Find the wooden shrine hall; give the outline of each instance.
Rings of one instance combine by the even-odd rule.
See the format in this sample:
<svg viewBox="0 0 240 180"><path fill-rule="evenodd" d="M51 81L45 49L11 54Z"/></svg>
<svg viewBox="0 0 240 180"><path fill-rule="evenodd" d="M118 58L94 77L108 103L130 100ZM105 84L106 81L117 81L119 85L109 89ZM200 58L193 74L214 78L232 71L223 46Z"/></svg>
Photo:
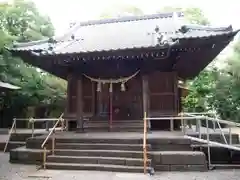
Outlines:
<svg viewBox="0 0 240 180"><path fill-rule="evenodd" d="M71 119L68 126L73 129L78 127L82 129L84 119L88 119L89 122L106 122L110 128L117 122L128 122L136 120L142 120L144 111L150 117L173 116L181 112L182 106L181 98L184 90L184 81L196 77L233 39L237 32L233 30L231 26L218 28L214 27L186 24L182 13L177 13L168 13L140 16L123 17L116 19L107 19L77 23L65 34L61 36L43 40L25 43L16 43L13 47L8 48L14 55L22 58L25 62L42 69L50 73L68 81L67 96L67 101L65 117ZM150 123L151 129L165 129L169 128L169 121L156 121ZM175 122L174 127L179 128L180 124Z"/></svg>

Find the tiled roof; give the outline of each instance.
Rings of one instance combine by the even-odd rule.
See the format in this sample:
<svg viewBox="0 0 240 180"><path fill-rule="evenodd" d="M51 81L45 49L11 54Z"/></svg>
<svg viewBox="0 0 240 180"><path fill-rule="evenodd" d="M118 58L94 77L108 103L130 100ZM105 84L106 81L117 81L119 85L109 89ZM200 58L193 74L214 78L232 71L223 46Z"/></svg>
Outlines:
<svg viewBox="0 0 240 180"><path fill-rule="evenodd" d="M73 27L66 34L60 37L53 38L55 43L48 42L50 40L45 40L27 43L15 44L15 47L10 50L17 51L43 51L56 54L80 53L87 52L104 51L128 49L153 47L157 45L157 36L155 32L156 27L159 27L159 32L165 35L166 38L181 39L198 38L222 35L232 33L232 29L231 26L222 28L214 28L203 26L185 25L183 19L183 13L162 13L164 14L159 14L144 16L138 16L126 17L115 19L110 19L86 22L77 24ZM182 33L177 30L183 27L188 30L186 33ZM49 47L51 47L51 51L49 51Z"/></svg>

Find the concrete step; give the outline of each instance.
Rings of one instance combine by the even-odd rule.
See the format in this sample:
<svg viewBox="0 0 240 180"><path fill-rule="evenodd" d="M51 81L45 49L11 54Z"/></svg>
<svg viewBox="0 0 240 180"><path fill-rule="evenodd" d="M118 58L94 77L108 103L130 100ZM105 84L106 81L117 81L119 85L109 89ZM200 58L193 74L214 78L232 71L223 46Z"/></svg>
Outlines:
<svg viewBox="0 0 240 180"><path fill-rule="evenodd" d="M5 146L5 143L7 142L0 142L0 151L3 151Z"/></svg>
<svg viewBox="0 0 240 180"><path fill-rule="evenodd" d="M132 126L126 125L112 125L113 130L114 129L118 129L116 128L121 129L130 129L134 128L132 129L137 128L141 128L143 132L143 125L130 125ZM84 128L109 128L110 126L111 125L106 125L92 124L91 124L84 125Z"/></svg>
<svg viewBox="0 0 240 180"><path fill-rule="evenodd" d="M163 171L163 170L170 171L198 171L207 170L207 163L205 154L203 152L195 151L161 151L157 152L151 152L152 162L153 163L156 170Z"/></svg>
<svg viewBox="0 0 240 180"><path fill-rule="evenodd" d="M129 127L112 127L110 130L109 127L90 127L83 129L87 132L109 132L107 131L114 132L143 132L143 127L131 127L133 128ZM81 130L77 130L77 132L80 131L81 133Z"/></svg>
<svg viewBox="0 0 240 180"><path fill-rule="evenodd" d="M99 143L56 143L56 149L78 149L85 150L90 149L95 150L93 149L98 150L102 149L105 150L123 150L138 151L142 151L143 147L141 144L117 144ZM150 145L147 146L148 150L150 149Z"/></svg>
<svg viewBox="0 0 240 180"><path fill-rule="evenodd" d="M5 128L1 129L0 130L0 135L8 135L9 131L9 129Z"/></svg>
<svg viewBox="0 0 240 180"><path fill-rule="evenodd" d="M153 151L192 151L192 149L190 145L178 144L160 144L158 145L152 145L151 148Z"/></svg>
<svg viewBox="0 0 240 180"><path fill-rule="evenodd" d="M100 143L117 144L142 144L143 142L143 140L138 138L134 139L128 138L130 139L113 138L109 137L107 140L106 138L104 139L100 137L98 138L74 138L74 137L70 139L68 138L60 138L56 139L56 142L59 143Z"/></svg>
<svg viewBox="0 0 240 180"><path fill-rule="evenodd" d="M161 159L161 163L163 164L176 165L201 165L206 164L206 158L204 153L202 152L194 151L196 152L190 151L164 151L160 152Z"/></svg>
<svg viewBox="0 0 240 180"><path fill-rule="evenodd" d="M111 122L117 124L126 123L124 124L131 123L142 123L145 121L141 120L114 120ZM109 120L99 120L93 121L95 120L92 120L88 121L84 121L87 123L109 123Z"/></svg>
<svg viewBox="0 0 240 180"><path fill-rule="evenodd" d="M65 156L51 155L47 157L47 162L52 163L71 163L96 164L107 164L116 165L135 166L143 166L143 159L141 158L128 158L112 157L108 157L90 156ZM148 165L150 165L150 160L148 160Z"/></svg>
<svg viewBox="0 0 240 180"><path fill-rule="evenodd" d="M10 142L11 141L25 141L29 138L33 136L32 135L31 133L15 133L11 134ZM43 134L34 134L34 137L42 135Z"/></svg>
<svg viewBox="0 0 240 180"><path fill-rule="evenodd" d="M74 138L74 135L73 138L57 138L56 141L57 144L61 143L83 144L102 144L100 143L107 144L125 144L138 145L142 145L143 141L142 139L124 139L118 138L110 139L96 138L86 138L88 137L80 138ZM27 140L26 146L27 148L36 149L41 149L41 145L45 138L37 138L31 139L31 138ZM51 148L51 138L46 144L48 148Z"/></svg>
<svg viewBox="0 0 240 180"><path fill-rule="evenodd" d="M64 156L91 156L108 157L114 157L131 158L143 158L143 152L141 151L131 151L113 150L85 150L61 149L56 149L55 151L55 155Z"/></svg>
<svg viewBox="0 0 240 180"><path fill-rule="evenodd" d="M137 166L129 166L117 165L99 164L89 164L71 163L46 163L46 168L49 169L67 170L85 170L102 171L119 172L126 172L139 173L143 173L143 167Z"/></svg>
<svg viewBox="0 0 240 180"><path fill-rule="evenodd" d="M198 172L203 172L207 171L207 165L155 165L154 168L155 171L174 171L189 172L195 171Z"/></svg>
<svg viewBox="0 0 240 180"><path fill-rule="evenodd" d="M145 123L142 121L138 121L132 122L134 121L128 122L129 121L121 122L114 122L116 121L112 122L112 126L113 125L119 126L124 125L122 126L126 125L130 125L128 126L134 125L132 126L137 125L142 125ZM108 120L107 122L85 122L86 126L87 124L92 125L96 125L94 124L99 125L109 125L109 124Z"/></svg>
<svg viewBox="0 0 240 180"><path fill-rule="evenodd" d="M10 150L25 146L27 144L25 142L19 141L10 141L7 147L7 152L11 151Z"/></svg>
<svg viewBox="0 0 240 180"><path fill-rule="evenodd" d="M28 149L25 147L21 147L19 148L18 148L10 150L10 162L12 163L29 164L42 164L43 160L43 149ZM49 149L47 153L48 155L50 154L50 150Z"/></svg>

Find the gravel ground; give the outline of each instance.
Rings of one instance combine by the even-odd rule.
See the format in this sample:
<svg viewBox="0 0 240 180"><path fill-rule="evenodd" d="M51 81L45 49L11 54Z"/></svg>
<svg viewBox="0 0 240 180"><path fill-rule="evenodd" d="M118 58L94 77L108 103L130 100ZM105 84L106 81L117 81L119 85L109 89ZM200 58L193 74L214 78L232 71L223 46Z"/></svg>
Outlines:
<svg viewBox="0 0 240 180"><path fill-rule="evenodd" d="M118 173L106 172L79 171L63 171L45 170L47 171L41 170L37 170L37 166L22 165L10 164L8 161L10 155L6 154L0 153L0 180L82 180L80 179L89 180L95 179L102 180L240 180L240 170L220 170L205 172L204 173L200 172L166 172L158 173L151 177L147 175L139 174Z"/></svg>

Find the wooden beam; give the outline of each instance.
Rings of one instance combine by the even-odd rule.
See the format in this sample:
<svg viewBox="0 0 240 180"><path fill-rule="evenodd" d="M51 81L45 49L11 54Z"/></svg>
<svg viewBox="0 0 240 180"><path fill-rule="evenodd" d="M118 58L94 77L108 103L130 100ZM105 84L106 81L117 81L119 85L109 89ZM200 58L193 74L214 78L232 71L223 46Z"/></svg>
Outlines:
<svg viewBox="0 0 240 180"><path fill-rule="evenodd" d="M80 130L83 130L84 126L83 128L83 104L84 106L83 101L83 92L82 92L83 90L82 75L78 77L77 82L77 128L80 128Z"/></svg>

